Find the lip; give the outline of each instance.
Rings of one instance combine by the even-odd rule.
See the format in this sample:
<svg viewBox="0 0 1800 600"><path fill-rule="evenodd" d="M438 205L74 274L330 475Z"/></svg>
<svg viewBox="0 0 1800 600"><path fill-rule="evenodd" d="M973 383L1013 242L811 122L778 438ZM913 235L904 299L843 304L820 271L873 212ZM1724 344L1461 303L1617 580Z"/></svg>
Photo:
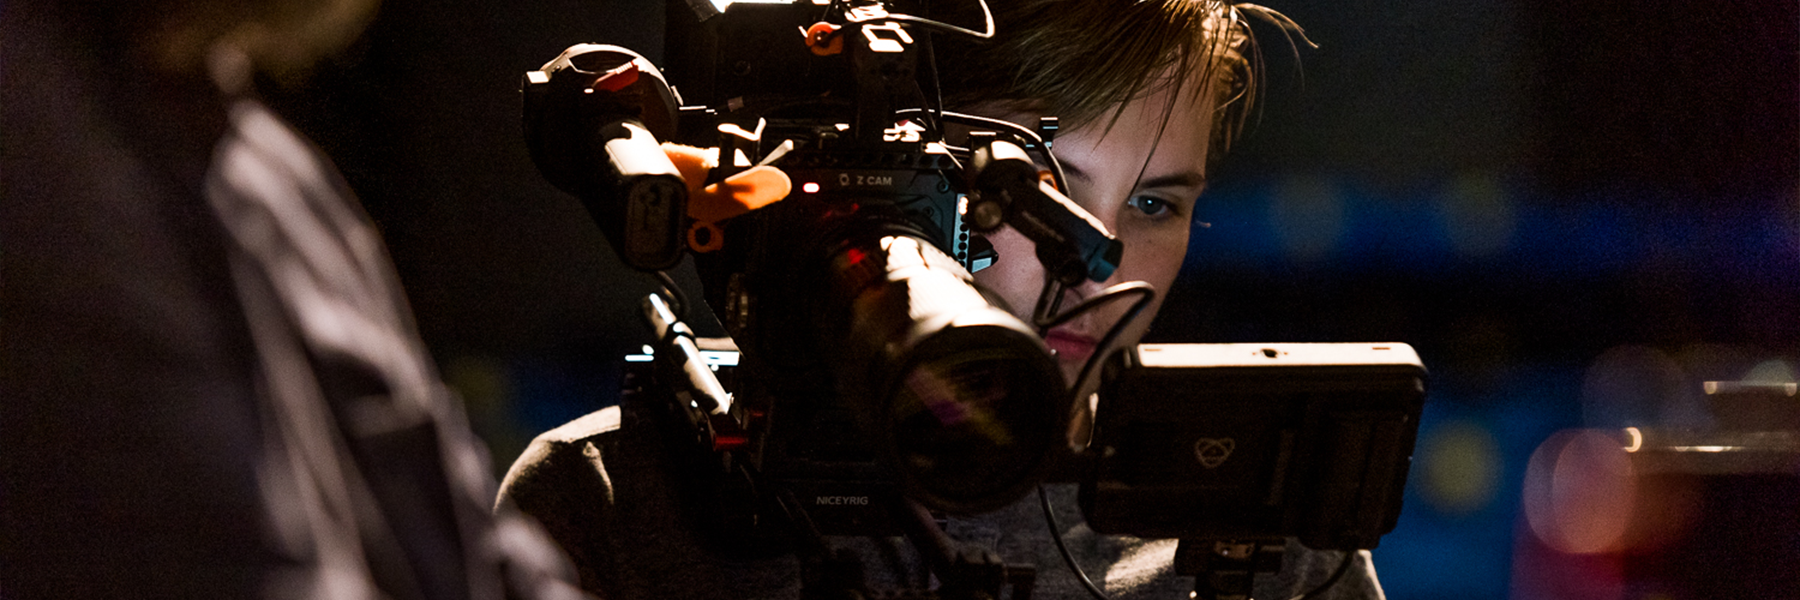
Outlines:
<svg viewBox="0 0 1800 600"><path fill-rule="evenodd" d="M1057 357L1060 362L1071 362L1077 365L1085 363L1095 352L1098 340L1089 336L1061 329L1052 329L1044 338L1045 344L1057 353Z"/></svg>

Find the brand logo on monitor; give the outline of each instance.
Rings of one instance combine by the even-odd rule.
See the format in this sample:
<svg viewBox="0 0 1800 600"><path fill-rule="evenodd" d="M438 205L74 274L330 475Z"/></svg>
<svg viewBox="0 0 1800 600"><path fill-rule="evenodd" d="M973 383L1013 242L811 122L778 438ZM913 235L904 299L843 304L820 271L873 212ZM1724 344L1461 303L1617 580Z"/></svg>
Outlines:
<svg viewBox="0 0 1800 600"><path fill-rule="evenodd" d="M1201 438L1195 441L1194 450L1196 458L1203 467L1210 469L1218 467L1227 460L1235 448L1235 440L1231 438L1216 439L1212 438Z"/></svg>

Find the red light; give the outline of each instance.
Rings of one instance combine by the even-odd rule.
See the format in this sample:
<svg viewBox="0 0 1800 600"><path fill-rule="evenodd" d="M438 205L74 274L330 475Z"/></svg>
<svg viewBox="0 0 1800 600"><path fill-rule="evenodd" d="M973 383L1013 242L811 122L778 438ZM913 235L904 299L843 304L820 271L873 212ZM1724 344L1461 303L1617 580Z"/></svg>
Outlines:
<svg viewBox="0 0 1800 600"><path fill-rule="evenodd" d="M807 182L802 184L802 191L806 193L817 193L820 189L820 185L815 182Z"/></svg>
<svg viewBox="0 0 1800 600"><path fill-rule="evenodd" d="M748 445L748 437L743 435L720 435L713 440L714 451L724 451L740 449Z"/></svg>

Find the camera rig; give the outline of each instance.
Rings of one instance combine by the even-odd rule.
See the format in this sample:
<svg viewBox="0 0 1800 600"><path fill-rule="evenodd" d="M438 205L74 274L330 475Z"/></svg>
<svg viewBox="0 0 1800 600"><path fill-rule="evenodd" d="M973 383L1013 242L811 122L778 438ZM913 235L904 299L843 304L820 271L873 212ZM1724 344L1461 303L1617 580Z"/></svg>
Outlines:
<svg viewBox="0 0 1800 600"><path fill-rule="evenodd" d="M981 30L909 14L925 9L882 0L711 3L670 3L667 43L675 86L644 56L617 46L576 45L524 79L524 132L532 157L550 183L581 199L624 264L661 277L665 290L644 300L643 313L654 335L652 366L627 387L662 413L716 541L733 552L792 546L803 554L809 595L863 590L855 562L831 551L826 536L908 536L941 582L937 591L900 591L900 597L998 597L1006 584L1017 599L1030 596L1033 567L1003 565L990 553L966 551L944 535L933 514L968 515L1007 506L1038 485L1064 448L1075 390L1089 389L1120 333L1156 293L1141 281L1117 286L1066 310L1059 304L1066 286L1109 279L1122 257L1123 245L1061 190L1068 189L1050 147L1059 124L1048 117L1032 128L943 109L937 82L933 35L991 37L995 26L984 2ZM1185 571L1242 573L1241 582L1202 578L1201 589L1224 598L1248 591L1249 573L1269 569L1269 550L1295 531L1293 520L1263 519L1267 527L1228 531L1131 516L1122 503L1144 498L1114 462L1087 456L1083 507L1101 506L1111 531L1184 537L1178 563ZM1367 548L1393 525L1418 414L1417 401L1383 406L1383 426L1402 430L1363 471L1383 474L1356 508L1381 513L1354 532L1332 530L1332 542ZM1105 337L1076 382L1067 382L1039 334L1085 310L1132 295L1136 303ZM971 273L1000 260L1039 260L1047 279L1029 323L974 285ZM692 305L664 271L692 254L706 302L731 339L701 340L682 322ZM1009 226L1035 243L1034 257L998 256L980 235ZM704 359L706 349L737 351L738 365L719 370ZM1117 384L1110 389L1148 399L1160 391ZM1331 419L1311 409L1307 428ZM1158 415L1139 401L1131 414ZM1294 436L1299 427L1258 432ZM1215 521L1236 515L1222 504ZM1190 544L1186 530L1208 533Z"/></svg>
<svg viewBox="0 0 1800 600"><path fill-rule="evenodd" d="M767 542L771 533L798 531L825 557L822 535L909 535L943 580L942 596L979 588L998 595L997 560L980 556L984 576L951 576L969 570L926 511L969 515L1009 504L1037 485L1065 440L1070 391L1037 330L975 287L970 272L1000 259L979 235L1009 225L1032 239L1050 277L1044 296L1060 298L1062 286L1111 277L1123 245L1064 193L1047 141L1057 122L1046 118L1035 131L1009 123L950 112L927 102L920 66L931 74L931 34L991 36L991 16L982 32L913 16L886 2L811 4L737 3L722 13L700 1L701 22L671 16L669 46L693 75L672 87L650 61L624 48L578 44L525 78L525 135L533 157L548 181L581 199L625 264L658 274L692 253L707 303L743 354L730 391L699 358L699 344L681 320L689 305L672 284L643 307L656 336L656 371L678 432L716 503L704 512L743 546ZM961 147L946 142L945 130L951 125L976 129ZM664 147L668 140L711 151Z"/></svg>

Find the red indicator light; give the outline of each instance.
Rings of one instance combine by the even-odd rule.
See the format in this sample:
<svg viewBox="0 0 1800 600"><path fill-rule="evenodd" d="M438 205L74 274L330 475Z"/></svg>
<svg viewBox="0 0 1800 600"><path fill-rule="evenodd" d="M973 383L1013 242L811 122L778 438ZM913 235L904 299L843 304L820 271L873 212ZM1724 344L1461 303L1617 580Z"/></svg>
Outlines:
<svg viewBox="0 0 1800 600"><path fill-rule="evenodd" d="M802 191L806 193L817 193L820 189L820 185L815 182L807 182L802 184Z"/></svg>

